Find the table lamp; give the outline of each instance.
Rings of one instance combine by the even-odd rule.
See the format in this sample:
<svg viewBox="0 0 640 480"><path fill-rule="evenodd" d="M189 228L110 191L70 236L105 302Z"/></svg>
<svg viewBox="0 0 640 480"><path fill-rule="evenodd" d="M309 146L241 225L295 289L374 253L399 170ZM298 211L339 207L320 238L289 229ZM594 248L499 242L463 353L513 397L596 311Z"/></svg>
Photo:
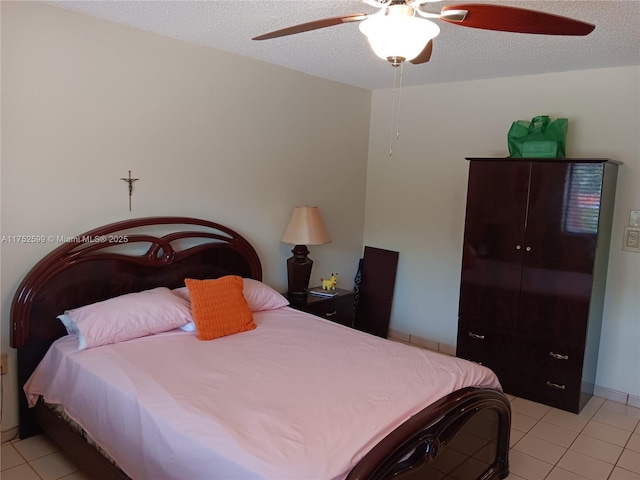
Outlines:
<svg viewBox="0 0 640 480"><path fill-rule="evenodd" d="M295 245L292 251L293 255L287 261L288 287L288 296L295 297L306 297L313 263L308 257L309 251L306 245L316 245L330 243L331 240L323 221L318 207L295 207L281 241L288 244Z"/></svg>

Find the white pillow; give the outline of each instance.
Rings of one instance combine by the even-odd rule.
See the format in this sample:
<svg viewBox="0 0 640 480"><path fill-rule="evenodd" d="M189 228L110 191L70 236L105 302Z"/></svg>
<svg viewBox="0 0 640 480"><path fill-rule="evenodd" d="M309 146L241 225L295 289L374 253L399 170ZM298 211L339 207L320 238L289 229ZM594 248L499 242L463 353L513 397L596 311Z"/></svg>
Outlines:
<svg viewBox="0 0 640 480"><path fill-rule="evenodd" d="M243 278L243 294L251 311L256 312L275 309L289 305L289 301L281 294L262 282L248 278ZM190 303L189 293L187 287L181 287L171 290L175 295ZM195 325L192 321L180 327L183 331L195 331Z"/></svg>
<svg viewBox="0 0 640 480"><path fill-rule="evenodd" d="M84 349L119 342L166 331L182 326L192 321L190 306L189 302L172 293L170 289L163 287L158 287L153 289L124 295L67 311L57 317L64 324L69 334L75 334L79 340L78 349Z"/></svg>

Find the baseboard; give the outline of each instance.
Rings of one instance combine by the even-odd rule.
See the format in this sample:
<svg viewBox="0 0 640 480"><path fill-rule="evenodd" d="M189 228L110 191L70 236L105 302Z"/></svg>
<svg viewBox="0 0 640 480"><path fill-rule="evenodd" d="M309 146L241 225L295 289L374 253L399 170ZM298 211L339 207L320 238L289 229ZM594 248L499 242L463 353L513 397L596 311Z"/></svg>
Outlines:
<svg viewBox="0 0 640 480"><path fill-rule="evenodd" d="M16 438L18 434L19 426L13 426L15 427L11 427L3 429L0 433L1 439L1 443L4 444Z"/></svg>
<svg viewBox="0 0 640 480"><path fill-rule="evenodd" d="M411 335L403 332L392 329L388 329L388 338L394 340L399 341L405 343L410 343L410 339Z"/></svg>
<svg viewBox="0 0 640 480"><path fill-rule="evenodd" d="M456 348L455 346L427 339L416 335L410 334L389 328L388 333L389 339L409 344L433 351L439 352L451 356L455 356Z"/></svg>
<svg viewBox="0 0 640 480"><path fill-rule="evenodd" d="M594 395L603 398L624 404L629 404L629 397L638 398L623 392L621 392L601 386L595 385L594 391Z"/></svg>

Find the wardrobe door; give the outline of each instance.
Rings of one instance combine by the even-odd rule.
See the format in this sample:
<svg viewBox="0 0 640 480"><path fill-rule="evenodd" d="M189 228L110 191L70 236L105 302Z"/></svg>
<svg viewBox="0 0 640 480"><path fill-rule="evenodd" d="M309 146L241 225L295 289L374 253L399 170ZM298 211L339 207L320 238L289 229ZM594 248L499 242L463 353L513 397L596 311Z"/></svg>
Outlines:
<svg viewBox="0 0 640 480"><path fill-rule="evenodd" d="M519 302L521 273L530 162L483 161L470 161L462 267L459 312L461 322L481 322L488 325L515 329Z"/></svg>
<svg viewBox="0 0 640 480"><path fill-rule="evenodd" d="M540 162L532 165L528 215L525 241L518 332L540 338L559 339L574 344L584 344L591 293L603 174L603 163L551 162Z"/></svg>

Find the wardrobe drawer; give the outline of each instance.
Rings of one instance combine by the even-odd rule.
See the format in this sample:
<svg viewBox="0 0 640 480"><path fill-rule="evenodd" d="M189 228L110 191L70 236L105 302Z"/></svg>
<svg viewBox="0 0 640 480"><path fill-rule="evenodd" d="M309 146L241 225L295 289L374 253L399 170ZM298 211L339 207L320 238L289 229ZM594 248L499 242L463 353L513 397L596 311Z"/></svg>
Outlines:
<svg viewBox="0 0 640 480"><path fill-rule="evenodd" d="M492 369L497 373L504 372L513 367L513 363L518 346L509 332L498 328L474 322L466 322L462 320L459 323L456 353L458 357L473 361L479 363Z"/></svg>
<svg viewBox="0 0 640 480"><path fill-rule="evenodd" d="M560 343L550 343L534 341L529 347L534 369L543 371L554 372L581 377L584 352L584 347Z"/></svg>
<svg viewBox="0 0 640 480"><path fill-rule="evenodd" d="M540 402L577 413L577 409L580 402L584 350L584 346L572 345L560 342L535 342L532 346L532 356L539 365L534 376L535 387Z"/></svg>
<svg viewBox="0 0 640 480"><path fill-rule="evenodd" d="M530 389L531 395L529 398L535 401L566 410L572 411L578 413L576 409L579 402L581 391L581 383L580 378L564 372L556 371L539 371L532 375Z"/></svg>

